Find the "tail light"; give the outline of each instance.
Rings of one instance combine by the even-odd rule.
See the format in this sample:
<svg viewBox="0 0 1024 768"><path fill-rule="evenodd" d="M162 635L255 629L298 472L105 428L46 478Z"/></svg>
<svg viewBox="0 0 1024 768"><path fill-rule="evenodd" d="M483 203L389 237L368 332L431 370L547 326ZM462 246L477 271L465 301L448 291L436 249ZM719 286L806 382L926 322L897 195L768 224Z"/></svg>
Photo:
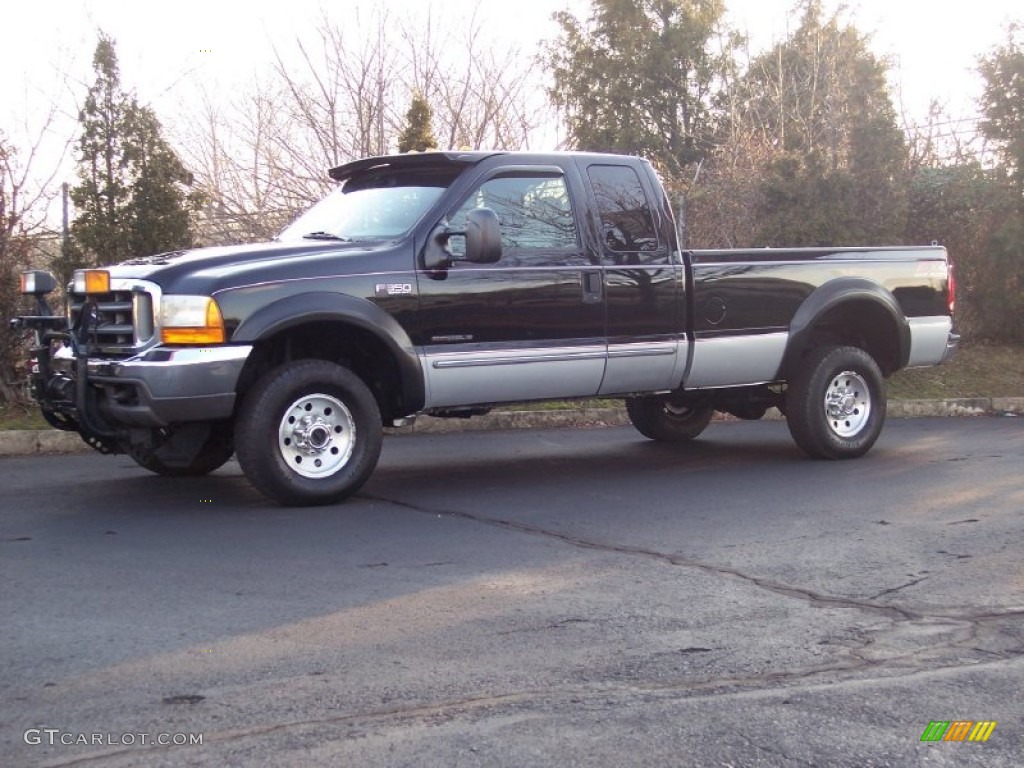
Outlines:
<svg viewBox="0 0 1024 768"><path fill-rule="evenodd" d="M952 316L955 310L955 295L956 283L953 264L950 262L947 266L947 303L949 314Z"/></svg>

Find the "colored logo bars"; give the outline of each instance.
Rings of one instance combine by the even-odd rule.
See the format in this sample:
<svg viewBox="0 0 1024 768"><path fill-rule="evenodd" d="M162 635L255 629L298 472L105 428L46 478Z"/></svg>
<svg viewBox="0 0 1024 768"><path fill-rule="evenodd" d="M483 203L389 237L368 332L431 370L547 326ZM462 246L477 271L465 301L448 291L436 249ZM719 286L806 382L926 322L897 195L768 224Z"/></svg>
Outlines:
<svg viewBox="0 0 1024 768"><path fill-rule="evenodd" d="M945 741L960 741L986 742L996 726L997 721L930 721L919 740L928 742Z"/></svg>

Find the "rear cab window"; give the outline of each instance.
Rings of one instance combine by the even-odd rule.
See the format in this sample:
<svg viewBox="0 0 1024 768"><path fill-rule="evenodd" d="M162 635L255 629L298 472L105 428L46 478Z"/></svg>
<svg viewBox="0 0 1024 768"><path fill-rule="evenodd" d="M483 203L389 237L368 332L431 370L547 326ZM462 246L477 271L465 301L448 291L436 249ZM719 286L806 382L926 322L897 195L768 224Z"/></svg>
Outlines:
<svg viewBox="0 0 1024 768"><path fill-rule="evenodd" d="M601 244L606 258L615 264L659 263L667 260L667 248L659 239L650 200L635 169L629 166L596 164L587 166L587 172L595 200L600 221Z"/></svg>

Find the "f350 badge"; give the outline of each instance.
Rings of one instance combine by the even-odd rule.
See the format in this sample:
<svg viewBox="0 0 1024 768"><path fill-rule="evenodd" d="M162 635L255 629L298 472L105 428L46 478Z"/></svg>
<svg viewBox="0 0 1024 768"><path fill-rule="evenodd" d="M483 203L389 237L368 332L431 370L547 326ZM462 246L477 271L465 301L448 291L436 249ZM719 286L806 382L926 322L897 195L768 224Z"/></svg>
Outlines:
<svg viewBox="0 0 1024 768"><path fill-rule="evenodd" d="M411 283L379 283L375 285L375 293L376 297L400 296L413 295L413 287Z"/></svg>

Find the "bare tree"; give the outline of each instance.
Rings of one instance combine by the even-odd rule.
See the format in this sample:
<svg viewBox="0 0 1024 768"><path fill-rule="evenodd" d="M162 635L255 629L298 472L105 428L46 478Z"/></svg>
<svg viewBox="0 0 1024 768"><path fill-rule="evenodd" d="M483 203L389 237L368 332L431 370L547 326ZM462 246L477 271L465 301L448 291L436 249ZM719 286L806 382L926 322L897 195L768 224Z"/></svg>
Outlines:
<svg viewBox="0 0 1024 768"><path fill-rule="evenodd" d="M259 81L227 102L203 90L199 108L179 138L183 157L195 176L204 203L194 225L200 245L215 245L266 240L272 237L300 210L309 205L306 197L297 200L284 191L292 186L285 180L287 163L280 156L278 145L279 115L284 96L274 85Z"/></svg>
<svg viewBox="0 0 1024 768"><path fill-rule="evenodd" d="M312 200L321 196L325 186L325 169L356 158L386 153L400 129L402 103L398 81L399 54L392 38L391 24L387 10L374 10L366 19L364 11L359 9L359 24L343 28L325 16L318 28L318 39L311 43L300 39L296 41L297 63L285 57L281 51L275 51L274 75L286 97L274 141L288 166L294 193Z"/></svg>
<svg viewBox="0 0 1024 768"><path fill-rule="evenodd" d="M760 182L768 165L775 156L776 149L759 131L735 128L731 131L727 140L717 146L695 176L686 186L685 221L686 247L705 248L725 248L748 247L755 243L757 230L760 223L759 212L763 202L763 192Z"/></svg>
<svg viewBox="0 0 1024 768"><path fill-rule="evenodd" d="M985 149L977 132L977 118L956 118L951 116L940 102L932 100L925 120L912 120L901 110L902 128L907 138L909 153L908 165L911 173L923 168L932 168L950 164L959 164L985 158Z"/></svg>
<svg viewBox="0 0 1024 768"><path fill-rule="evenodd" d="M331 187L325 170L355 158L386 152L392 137L398 134L396 52L388 38L388 17L386 11L371 14L367 24L345 29L324 18L314 39L297 39L293 49L275 49L273 64L266 75L228 101L204 91L199 119L183 130L182 145L204 195L205 205L197 227L201 241L210 245L272 238L294 216L322 196ZM365 29L372 27L376 32L367 36Z"/></svg>
<svg viewBox="0 0 1024 768"><path fill-rule="evenodd" d="M22 335L8 326L7 319L17 314L23 300L18 291L18 272L54 254L43 254L40 247L41 242L57 243L57 237L47 229L47 214L49 206L58 192L54 182L72 139L69 135L49 162L53 164L42 176L38 175L44 146L48 144L58 115L56 99L34 129L26 127L27 143L20 149L4 134L0 132L0 402L9 403L20 401L19 380L24 373L17 368L25 358Z"/></svg>
<svg viewBox="0 0 1024 768"><path fill-rule="evenodd" d="M395 19L388 10L367 6L356 8L356 24L342 24L325 12L314 33L275 49L273 62L267 75L228 100L205 93L198 119L181 128L179 145L205 196L206 204L197 226L201 243L222 243L268 238L298 212L323 195L330 185L325 170L357 158L394 152L403 126L405 106L419 92L433 109L435 134L442 149L525 149L549 112L532 58L516 46L504 46L485 36L479 13L453 23L430 10L424 16Z"/></svg>
<svg viewBox="0 0 1024 768"><path fill-rule="evenodd" d="M546 115L542 84L534 79L533 57L516 45L503 45L485 35L478 7L463 27L446 26L431 12L426 22L414 25L407 22L401 29L402 49L408 55L403 71L403 84L406 90L421 93L434 109L434 124L440 143L446 148L494 149L517 150L528 148L532 136Z"/></svg>

